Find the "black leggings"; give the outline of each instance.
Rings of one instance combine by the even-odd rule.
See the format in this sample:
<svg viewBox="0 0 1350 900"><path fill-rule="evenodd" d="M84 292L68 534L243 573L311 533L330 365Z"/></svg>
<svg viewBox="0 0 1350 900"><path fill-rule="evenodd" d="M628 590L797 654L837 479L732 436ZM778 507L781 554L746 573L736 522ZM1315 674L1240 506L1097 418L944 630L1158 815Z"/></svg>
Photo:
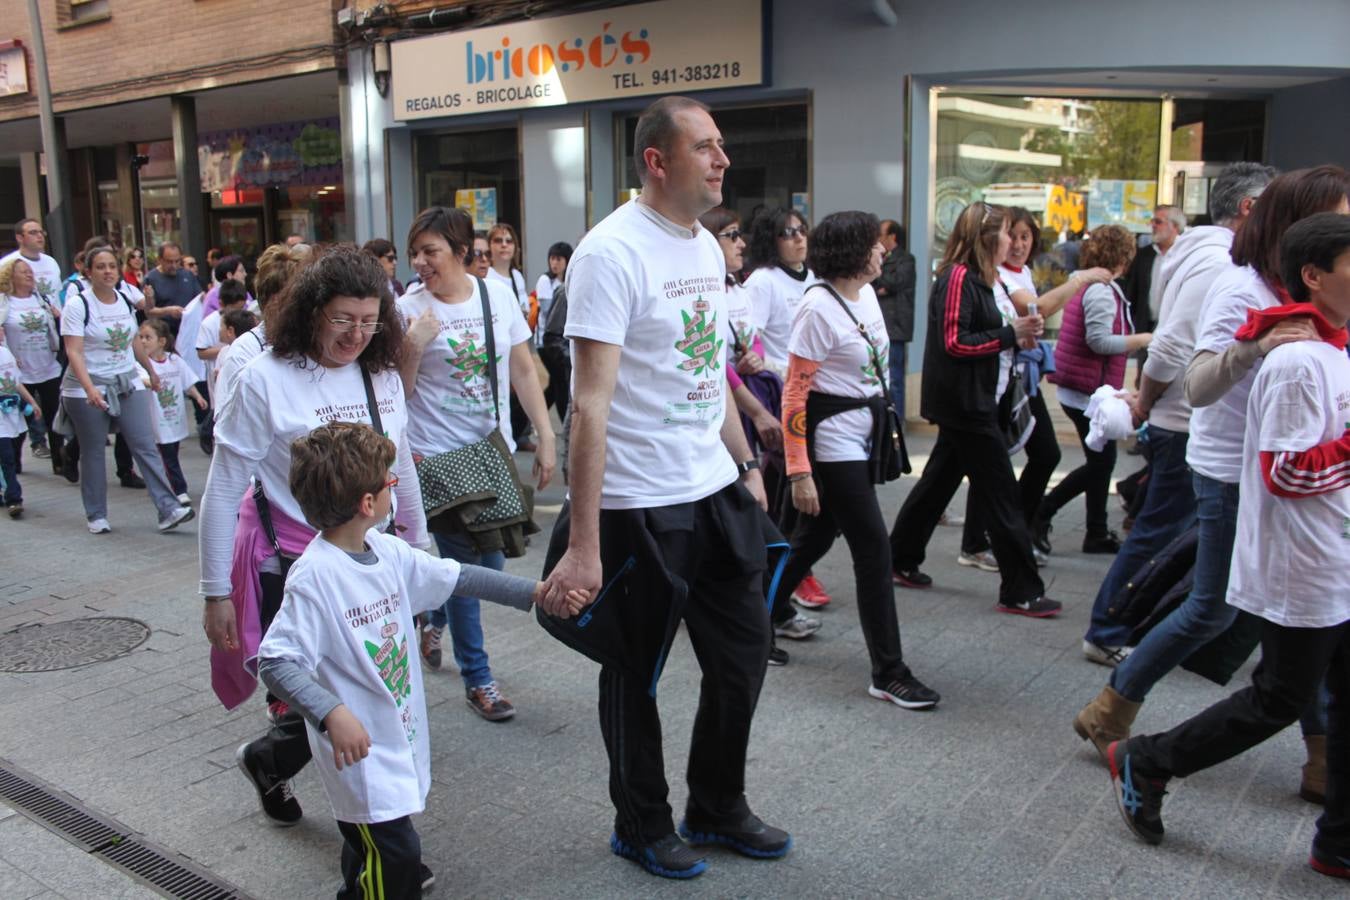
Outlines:
<svg viewBox="0 0 1350 900"><path fill-rule="evenodd" d="M859 615L871 662L873 681L877 684L910 675L903 659L891 574L891 555L887 531L865 460L844 462L814 462L813 473L821 508L818 516L798 515L791 539L791 553L775 597L775 610L787 604L787 597L815 563L825 555L841 530L852 555Z"/></svg>
<svg viewBox="0 0 1350 900"><path fill-rule="evenodd" d="M1047 485L1062 457L1052 421L1042 391L1029 398L1029 406L1036 424L1024 448L1027 460L1018 484L1021 509L1028 524L1033 521L1042 501ZM981 506L973 501L974 491L967 494L966 515L962 541L962 551L971 554L987 551L990 547L985 516Z"/></svg>
<svg viewBox="0 0 1350 900"><path fill-rule="evenodd" d="M48 445L51 452L51 460L54 471L60 472L61 453L65 440L64 436L52 429L51 424L56 414L60 401L60 386L62 378L60 376L43 382L32 384L25 383L25 387L37 401L41 411Z"/></svg>
<svg viewBox="0 0 1350 900"><path fill-rule="evenodd" d="M1115 441L1110 441L1099 451L1093 451L1085 441L1091 425L1084 411L1062 405L1063 410L1073 423L1078 433L1086 460L1045 496L1037 516L1040 521L1049 523L1057 512L1080 494L1084 494L1086 511L1086 532L1090 538L1107 534L1107 498L1117 453Z"/></svg>

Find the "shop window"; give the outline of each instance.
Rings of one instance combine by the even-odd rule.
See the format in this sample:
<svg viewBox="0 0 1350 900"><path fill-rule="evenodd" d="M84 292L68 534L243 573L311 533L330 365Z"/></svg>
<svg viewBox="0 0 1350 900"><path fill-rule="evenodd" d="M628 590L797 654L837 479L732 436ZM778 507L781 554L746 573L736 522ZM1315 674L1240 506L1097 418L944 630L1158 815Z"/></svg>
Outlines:
<svg viewBox="0 0 1350 900"><path fill-rule="evenodd" d="M723 187L723 204L738 213L743 223L748 224L756 214L767 208L794 207L810 220L812 214L809 191L808 105L800 104L713 109L713 114L724 139L731 166L727 171ZM616 122L621 151L618 178L620 202L635 193L640 187L634 165L634 133L638 114L621 114Z"/></svg>
<svg viewBox="0 0 1350 900"><path fill-rule="evenodd" d="M435 205L466 208L473 217L476 230L485 231L498 221L510 223L518 232L522 230L520 168L518 133L515 127L486 131L419 134L415 143L415 170L417 174L417 198L420 210Z"/></svg>
<svg viewBox="0 0 1350 900"><path fill-rule="evenodd" d="M58 0L58 23L62 25L73 25L105 19L110 16L110 7L109 0Z"/></svg>

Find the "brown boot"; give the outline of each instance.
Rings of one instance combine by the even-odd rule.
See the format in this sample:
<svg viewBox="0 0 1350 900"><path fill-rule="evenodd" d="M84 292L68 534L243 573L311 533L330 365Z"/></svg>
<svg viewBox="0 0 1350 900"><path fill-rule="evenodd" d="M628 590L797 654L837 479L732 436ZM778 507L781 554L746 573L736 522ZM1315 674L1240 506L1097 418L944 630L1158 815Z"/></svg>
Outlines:
<svg viewBox="0 0 1350 900"><path fill-rule="evenodd" d="M1100 694L1076 715L1073 725L1075 732L1084 740L1091 740L1105 762L1107 746L1112 742L1129 738L1130 728L1142 704L1127 700L1108 685L1104 687Z"/></svg>
<svg viewBox="0 0 1350 900"><path fill-rule="evenodd" d="M1303 735L1307 753L1307 760L1302 769L1302 778L1299 794L1301 798L1311 803L1324 805L1327 782L1326 735Z"/></svg>

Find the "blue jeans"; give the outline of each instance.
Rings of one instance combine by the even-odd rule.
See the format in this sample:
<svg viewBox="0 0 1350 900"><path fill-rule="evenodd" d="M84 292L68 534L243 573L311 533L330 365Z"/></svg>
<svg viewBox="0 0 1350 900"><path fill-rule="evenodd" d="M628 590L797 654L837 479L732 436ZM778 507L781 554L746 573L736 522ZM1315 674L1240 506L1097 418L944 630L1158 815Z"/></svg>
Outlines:
<svg viewBox="0 0 1350 900"><path fill-rule="evenodd" d="M486 651L481 623L479 599L453 595L444 604L430 612L430 623L436 627L449 626L454 658L466 686L472 688L485 685L493 680ZM457 535L434 534L441 557L500 571L504 568L505 558L502 550L479 554L467 538Z"/></svg>
<svg viewBox="0 0 1350 900"><path fill-rule="evenodd" d="M892 341L890 345L889 367L890 371L890 385L892 398L902 425L905 420L906 352L907 343L900 341Z"/></svg>
<svg viewBox="0 0 1350 900"><path fill-rule="evenodd" d="M1188 434L1163 429L1149 425L1148 440L1151 451L1150 474L1145 486L1145 499L1126 540L1117 554L1097 594L1085 639L1103 646L1116 647L1124 645L1132 629L1111 621L1107 614L1110 603L1119 590L1148 561L1194 522L1196 502L1192 486L1192 475L1185 461Z"/></svg>
<svg viewBox="0 0 1350 900"><path fill-rule="evenodd" d="M1199 535L1192 590L1182 604L1150 631L1136 648L1111 674L1110 685L1127 700L1142 702L1153 685L1195 651L1228 628L1236 620L1237 610L1225 601L1236 529L1239 492L1238 485L1220 482L1197 473L1193 479Z"/></svg>

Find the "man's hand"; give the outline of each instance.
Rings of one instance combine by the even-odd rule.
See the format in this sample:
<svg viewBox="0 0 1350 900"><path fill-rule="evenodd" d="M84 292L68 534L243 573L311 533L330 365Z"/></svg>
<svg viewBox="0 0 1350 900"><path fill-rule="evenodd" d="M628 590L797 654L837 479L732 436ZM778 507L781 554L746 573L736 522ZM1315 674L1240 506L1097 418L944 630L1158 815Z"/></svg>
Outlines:
<svg viewBox="0 0 1350 900"><path fill-rule="evenodd" d="M550 615L561 616L567 615L569 592L583 592L588 596L594 596L602 586L603 572L598 549L586 551L573 547L569 547L544 583L544 590L537 596L537 605Z"/></svg>
<svg viewBox="0 0 1350 900"><path fill-rule="evenodd" d="M345 705L338 705L327 715L323 721L333 747L335 768L340 771L346 766L353 766L368 756L371 742L368 734L361 723Z"/></svg>
<svg viewBox="0 0 1350 900"><path fill-rule="evenodd" d="M763 510L768 511L768 502L761 472L757 469L751 469L742 476L742 481L745 487Z"/></svg>
<svg viewBox="0 0 1350 900"><path fill-rule="evenodd" d="M203 615L203 627L211 646L223 652L232 652L238 650L240 646L237 630L236 613L233 603L227 599L215 600L208 599L204 604Z"/></svg>
<svg viewBox="0 0 1350 900"><path fill-rule="evenodd" d="M1304 340L1319 340L1319 335L1310 317L1299 316L1282 320L1262 335L1257 342L1262 356L1268 355L1274 348L1283 344Z"/></svg>

